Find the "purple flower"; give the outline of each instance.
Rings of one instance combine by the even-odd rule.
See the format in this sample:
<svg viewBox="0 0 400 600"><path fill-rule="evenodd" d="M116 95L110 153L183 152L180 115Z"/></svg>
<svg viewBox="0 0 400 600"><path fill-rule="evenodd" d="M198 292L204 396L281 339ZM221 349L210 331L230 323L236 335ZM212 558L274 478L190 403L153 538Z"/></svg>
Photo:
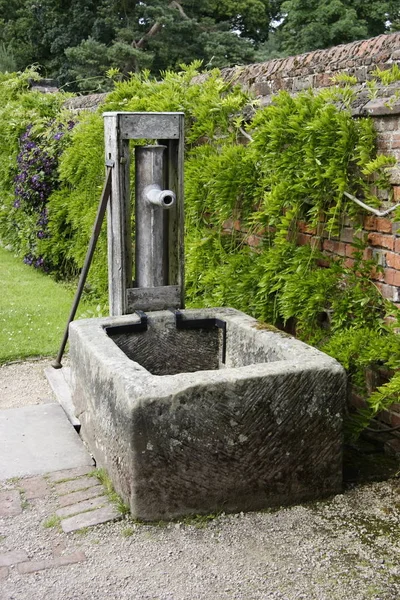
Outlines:
<svg viewBox="0 0 400 600"><path fill-rule="evenodd" d="M60 140L64 135L64 133L60 131L60 132L57 133L52 137L56 140Z"/></svg>
<svg viewBox="0 0 400 600"><path fill-rule="evenodd" d="M20 200L16 199L18 200L15 200L13 204L14 208L20 208Z"/></svg>

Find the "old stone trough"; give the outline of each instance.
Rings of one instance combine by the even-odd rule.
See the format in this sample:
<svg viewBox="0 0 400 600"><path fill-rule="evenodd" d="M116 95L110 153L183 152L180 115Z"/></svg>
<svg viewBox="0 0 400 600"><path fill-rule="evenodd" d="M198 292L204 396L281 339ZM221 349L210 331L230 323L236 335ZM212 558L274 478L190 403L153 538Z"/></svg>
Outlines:
<svg viewBox="0 0 400 600"><path fill-rule="evenodd" d="M145 520L156 520L184 515L220 511L246 511L318 498L340 491L342 482L342 412L345 393L345 375L338 363L315 349L277 331L261 329L253 318L232 309L182 310L178 320L172 311L149 312L146 317L128 316L78 321L71 325L71 358L73 397L83 433L99 464L106 467L117 490L129 505L134 517Z"/></svg>
<svg viewBox="0 0 400 600"><path fill-rule="evenodd" d="M70 325L71 384L73 401L82 432L99 465L106 468L117 491L129 505L135 519L160 520L189 514L252 510L319 498L340 491L342 483L342 419L346 384L344 370L333 359L276 329L262 327L251 317L232 309L184 310L183 277L183 114L105 113L107 165L114 164L111 198L108 215L110 317L78 321ZM136 227L135 280L132 284L129 184L130 139L156 139L156 145L136 148Z"/></svg>

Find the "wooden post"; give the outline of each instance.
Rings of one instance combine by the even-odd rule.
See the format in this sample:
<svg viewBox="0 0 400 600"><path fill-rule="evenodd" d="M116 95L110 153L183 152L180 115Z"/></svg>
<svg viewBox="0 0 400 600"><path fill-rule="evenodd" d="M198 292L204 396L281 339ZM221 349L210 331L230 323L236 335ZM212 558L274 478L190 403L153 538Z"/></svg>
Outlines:
<svg viewBox="0 0 400 600"><path fill-rule="evenodd" d="M108 247L108 271L110 315L115 316L126 314L126 290L131 287L132 277L132 260L130 214L130 191L129 170L130 164L129 141L120 136L119 113L104 113L104 119L106 160L113 160L115 164L112 180L111 195L107 213Z"/></svg>

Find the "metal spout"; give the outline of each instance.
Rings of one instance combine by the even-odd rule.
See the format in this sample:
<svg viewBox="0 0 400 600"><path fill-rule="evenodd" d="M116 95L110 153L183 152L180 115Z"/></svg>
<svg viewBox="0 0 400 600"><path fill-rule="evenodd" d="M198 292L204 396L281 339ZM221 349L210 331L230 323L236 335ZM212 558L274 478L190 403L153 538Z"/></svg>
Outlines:
<svg viewBox="0 0 400 600"><path fill-rule="evenodd" d="M170 190L161 190L160 185L151 185L144 189L144 194L147 200L155 206L159 206L166 210L170 209L175 205L176 201L176 196L174 192Z"/></svg>

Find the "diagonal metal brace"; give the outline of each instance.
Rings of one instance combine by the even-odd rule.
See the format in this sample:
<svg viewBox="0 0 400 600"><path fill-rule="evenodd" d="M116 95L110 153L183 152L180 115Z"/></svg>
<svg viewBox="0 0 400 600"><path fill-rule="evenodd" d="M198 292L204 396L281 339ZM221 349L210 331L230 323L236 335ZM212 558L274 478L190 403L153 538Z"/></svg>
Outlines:
<svg viewBox="0 0 400 600"><path fill-rule="evenodd" d="M74 319L81 297L90 267L104 218L108 201L111 191L112 171L114 164L107 164L107 162L113 163L113 161L106 161L107 173L101 196L89 245L78 283L78 287L74 298L73 303L68 319L59 351L55 360L51 365L57 369L62 368L61 360L68 340L69 330L69 325Z"/></svg>

